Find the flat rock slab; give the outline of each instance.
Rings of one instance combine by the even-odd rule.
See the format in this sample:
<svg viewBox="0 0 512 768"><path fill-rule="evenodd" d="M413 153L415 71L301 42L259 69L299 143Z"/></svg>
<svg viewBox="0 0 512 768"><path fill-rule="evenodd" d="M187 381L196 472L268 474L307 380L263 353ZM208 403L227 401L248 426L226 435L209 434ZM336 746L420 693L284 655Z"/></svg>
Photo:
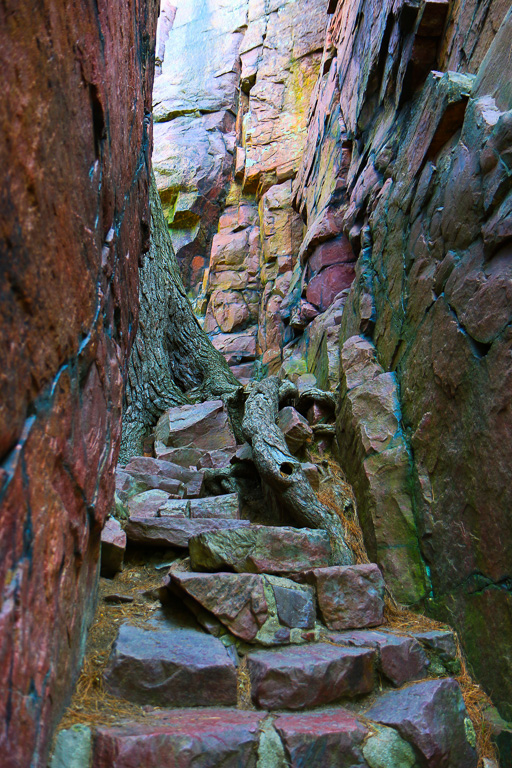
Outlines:
<svg viewBox="0 0 512 768"><path fill-rule="evenodd" d="M108 578L113 578L117 572L121 570L123 563L126 546L127 538L118 520L114 518L109 518L106 522L101 535L101 575Z"/></svg>
<svg viewBox="0 0 512 768"><path fill-rule="evenodd" d="M452 768L476 768L477 762L476 752L468 741L467 730L469 720L458 683L450 677L413 684L403 689L385 694L365 713L366 717L397 729L402 737L416 748L423 758L423 763L430 768L438 768L445 766Z"/></svg>
<svg viewBox="0 0 512 768"><path fill-rule="evenodd" d="M159 509L169 501L175 501L182 504L182 500L171 499L170 494L164 491L157 489L153 489L137 494L128 499L127 504L128 510L130 517L157 517Z"/></svg>
<svg viewBox="0 0 512 768"><path fill-rule="evenodd" d="M328 533L318 530L252 525L250 527L204 533L191 540L190 551L192 567L196 570L218 570L228 567L238 572L261 573L290 573L299 572L317 566L328 566L332 560L332 552Z"/></svg>
<svg viewBox="0 0 512 768"><path fill-rule="evenodd" d="M139 704L163 707L176 706L229 706L237 703L237 678L235 665L221 642L210 635L197 630L155 629L146 630L129 624L122 624L113 647L104 677L108 691Z"/></svg>
<svg viewBox="0 0 512 768"><path fill-rule="evenodd" d="M124 471L129 474L138 481L143 482L150 488L156 488L190 498L195 498L199 496L203 478L203 472L184 467L165 460L149 457L134 457L126 466Z"/></svg>
<svg viewBox="0 0 512 768"><path fill-rule="evenodd" d="M305 580L314 585L316 589L319 609L326 626L336 630L376 626L382 623L384 606L384 580L378 567L372 563L367 565L341 566L311 569L305 576Z"/></svg>
<svg viewBox="0 0 512 768"><path fill-rule="evenodd" d="M448 665L457 661L457 647L454 633L449 630L430 630L432 631L418 632L411 633L411 636L420 642L423 646L436 655L443 664Z"/></svg>
<svg viewBox="0 0 512 768"><path fill-rule="evenodd" d="M236 442L224 404L220 399L197 404L174 407L165 412L159 419L155 432L156 439L169 447L176 448L191 446L200 449L211 451L219 449L236 448Z"/></svg>
<svg viewBox="0 0 512 768"><path fill-rule="evenodd" d="M192 710L180 709L148 716L145 723L129 723L114 727L98 727L96 735L92 768L130 768L134 767L177 768L256 768L260 723L266 714L232 709L219 709L212 708L205 710Z"/></svg>
<svg viewBox="0 0 512 768"><path fill-rule="evenodd" d="M125 530L129 541L135 543L146 546L188 548L190 539L206 532L218 531L220 529L250 528L250 522L238 520L201 519L191 519L174 516L165 516L157 518L132 517L129 521Z"/></svg>
<svg viewBox="0 0 512 768"><path fill-rule="evenodd" d="M374 668L376 657L376 650L367 648L343 648L324 643L304 646L293 646L280 650L264 650L251 653L247 656L253 702L260 707L270 709L300 709L332 703L345 696L349 697L370 692L373 687Z"/></svg>
<svg viewBox="0 0 512 768"><path fill-rule="evenodd" d="M353 768L366 765L362 753L362 745L368 734L368 729L349 712L341 708L301 714L280 715L273 723L285 747L290 768L313 768L317 766L324 768Z"/></svg>
<svg viewBox="0 0 512 768"><path fill-rule="evenodd" d="M190 518L196 518L229 519L239 519L240 515L238 494L235 493L202 498L192 500L190 506Z"/></svg>

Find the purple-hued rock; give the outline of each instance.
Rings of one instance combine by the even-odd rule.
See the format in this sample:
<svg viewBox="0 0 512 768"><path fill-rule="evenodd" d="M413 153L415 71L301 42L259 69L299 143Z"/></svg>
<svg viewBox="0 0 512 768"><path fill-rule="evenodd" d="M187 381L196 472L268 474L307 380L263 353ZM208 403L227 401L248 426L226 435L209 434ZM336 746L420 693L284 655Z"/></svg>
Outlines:
<svg viewBox="0 0 512 768"><path fill-rule="evenodd" d="M110 692L134 702L162 707L175 706L229 706L237 703L237 683L236 668L222 643L210 635L197 630L185 629L145 629L127 624L123 624L115 641L104 676L106 686Z"/></svg>
<svg viewBox="0 0 512 768"><path fill-rule="evenodd" d="M349 712L340 708L316 712L281 715L274 721L274 726L280 736L290 760L289 764L290 768L313 768L317 766L323 768L361 768L366 765L361 750L362 744L368 734L368 729Z"/></svg>
<svg viewBox="0 0 512 768"><path fill-rule="evenodd" d="M246 528L250 526L249 521L223 519L193 519L169 516L154 518L134 517L129 520L125 530L128 538L131 542L146 546L188 548L190 539L206 532L215 532L221 529L229 529Z"/></svg>
<svg viewBox="0 0 512 768"><path fill-rule="evenodd" d="M218 449L235 448L236 442L224 404L221 400L216 400L190 405L174 407L165 412L159 419L155 432L157 440L172 448L191 446L209 451Z"/></svg>
<svg viewBox="0 0 512 768"><path fill-rule="evenodd" d="M370 692L373 686L373 678L376 653L374 649L339 647L328 644L316 644L304 646L291 646L285 649L253 652L247 656L253 702L259 706L270 709L278 709L282 708L299 709L332 703L344 696L348 697Z"/></svg>
<svg viewBox="0 0 512 768"><path fill-rule="evenodd" d="M190 517L190 500L186 499L171 499L171 498L158 508L156 517Z"/></svg>
<svg viewBox="0 0 512 768"><path fill-rule="evenodd" d="M190 517L193 519L197 518L226 519L239 519L240 515L238 494L235 493L195 499L190 502Z"/></svg>
<svg viewBox="0 0 512 768"><path fill-rule="evenodd" d="M115 518L109 518L106 522L101 535L101 576L112 578L121 570L123 563L126 546L127 537L120 524Z"/></svg>
<svg viewBox="0 0 512 768"><path fill-rule="evenodd" d="M227 567L239 572L260 573L291 573L304 571L312 566L328 566L333 556L328 533L319 530L253 525L249 527L233 526L231 530L226 529L198 535L190 541L190 551L192 566L195 570L218 570Z"/></svg>
<svg viewBox="0 0 512 768"><path fill-rule="evenodd" d="M316 587L319 610L327 627L338 630L353 628L362 628L381 624L383 619L384 599L384 581L378 567L374 564L350 566L337 566L326 568L316 568L305 574L305 579Z"/></svg>
<svg viewBox="0 0 512 768"><path fill-rule="evenodd" d="M476 768L477 762L476 752L469 742L467 725L469 721L459 685L454 679L444 678L417 683L400 690L384 694L364 715L370 719L396 728L404 739L413 745L422 756L425 765L429 768Z"/></svg>
<svg viewBox="0 0 512 768"><path fill-rule="evenodd" d="M173 572L170 581L186 594L212 613L235 635L247 641L252 641L268 617L268 606L265 596L262 576L254 574L241 574L219 573L215 574L201 573Z"/></svg>
<svg viewBox="0 0 512 768"><path fill-rule="evenodd" d="M112 727L101 726L97 729L94 749L93 768L118 768L154 766L161 768L229 768L256 768L260 723L267 714L227 708L211 708L204 710L177 710L152 714L142 723L134 722Z"/></svg>
<svg viewBox="0 0 512 768"><path fill-rule="evenodd" d="M314 594L312 589L306 590L293 589L273 584L273 589L279 622L289 628L298 628L309 629L315 626L316 615Z"/></svg>
<svg viewBox="0 0 512 768"><path fill-rule="evenodd" d="M419 641L426 648L436 654L442 663L447 664L453 663L457 658L457 647L454 633L449 630L430 630L432 631L418 632L411 633L411 635Z"/></svg>
<svg viewBox="0 0 512 768"><path fill-rule="evenodd" d="M307 301L319 308L320 312L324 312L333 302L338 293L351 286L355 276L355 270L353 264L345 263L326 267L311 279L307 287L306 294Z"/></svg>
<svg viewBox="0 0 512 768"><path fill-rule="evenodd" d="M135 495L128 499L127 504L130 517L154 517L158 516L158 511L165 503L171 499L169 493L156 489L152 489ZM179 504L182 500L176 500Z"/></svg>
<svg viewBox="0 0 512 768"><path fill-rule="evenodd" d="M291 452L295 453L301 449L304 445L312 439L313 433L306 419L291 406L287 406L279 411L276 424L282 431Z"/></svg>
<svg viewBox="0 0 512 768"><path fill-rule="evenodd" d="M379 663L380 669L384 676L396 686L425 677L428 673L429 661L419 642L412 637L368 630L359 631L355 630L341 633L330 633L328 638L334 642L353 647L372 647L379 650Z"/></svg>
<svg viewBox="0 0 512 768"><path fill-rule="evenodd" d="M144 482L150 487L156 488L190 498L199 497L203 476L203 472L192 470L162 459L158 459L150 457L134 457L126 466L124 471L130 474L136 479ZM184 486L185 490L184 494L178 490ZM179 489L173 491L172 488Z"/></svg>

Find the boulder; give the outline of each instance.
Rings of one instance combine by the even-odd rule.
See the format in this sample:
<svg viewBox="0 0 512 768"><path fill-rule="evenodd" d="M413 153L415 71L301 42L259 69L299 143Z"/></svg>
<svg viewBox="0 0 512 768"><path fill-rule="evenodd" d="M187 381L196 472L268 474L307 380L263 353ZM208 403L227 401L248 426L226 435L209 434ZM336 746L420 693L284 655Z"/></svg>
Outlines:
<svg viewBox="0 0 512 768"><path fill-rule="evenodd" d="M183 500L172 500L170 494L164 491L156 489L152 489L136 495L127 500L127 506L130 517L156 517L161 507L165 506L166 502L171 501L176 501L176 503L183 505Z"/></svg>
<svg viewBox="0 0 512 768"><path fill-rule="evenodd" d="M424 764L430 768L445 766L452 768L476 768L478 760L474 745L474 735L458 683L453 679L446 678L413 684L406 688L382 695L372 707L365 713L366 717L397 729L402 737L411 744L421 756Z"/></svg>
<svg viewBox="0 0 512 768"><path fill-rule="evenodd" d="M101 576L112 578L121 570L123 563L126 546L127 537L120 524L115 518L109 518L106 522L101 535Z"/></svg>
<svg viewBox="0 0 512 768"><path fill-rule="evenodd" d="M111 727L99 726L96 733L93 763L94 768L121 768L125 766L157 766L161 768L212 768L217 765L226 768L256 768L260 724L267 713L252 712L229 708L218 709L213 706L207 709L190 710L180 709L150 714L140 723L131 722Z"/></svg>
<svg viewBox="0 0 512 768"><path fill-rule="evenodd" d="M375 650L367 648L343 648L328 644L316 644L303 646L293 646L278 650L265 650L249 653L247 657L248 668L251 682L251 693L253 702L258 706L270 709L298 709L329 704L345 696L350 697L370 692L373 687L374 666L376 657Z"/></svg>
<svg viewBox="0 0 512 768"><path fill-rule="evenodd" d="M312 569L303 577L316 588L319 609L326 626L332 629L362 628L381 624L383 620L384 598L384 581L378 567L372 563L367 565L339 566Z"/></svg>
<svg viewBox="0 0 512 768"><path fill-rule="evenodd" d="M327 533L319 530L253 525L233 525L231 530L227 529L209 532L195 536L190 542L190 552L192 567L196 570L218 570L227 567L239 572L262 573L291 573L304 571L314 565L321 567L329 565L332 555L330 540Z"/></svg>
<svg viewBox="0 0 512 768"><path fill-rule="evenodd" d="M171 408L160 417L155 432L156 439L173 448L190 446L208 450L234 448L236 443L224 404L221 400L217 400Z"/></svg>
<svg viewBox="0 0 512 768"><path fill-rule="evenodd" d="M158 508L156 517L190 517L190 508L191 502L187 499L168 499L165 503Z"/></svg>
<svg viewBox="0 0 512 768"><path fill-rule="evenodd" d="M179 573L171 574L172 584L176 585L187 595L195 600L202 606L212 613L235 635L249 642L255 638L259 630L266 620L268 615L268 607L265 595L262 576L251 574L229 574Z"/></svg>
<svg viewBox="0 0 512 768"><path fill-rule="evenodd" d="M139 704L159 707L174 706L229 706L237 703L237 679L235 666L222 643L218 639L198 630L184 629L168 629L152 627L146 630L129 624L122 624L112 650L104 675L105 685L111 693Z"/></svg>
<svg viewBox="0 0 512 768"><path fill-rule="evenodd" d="M311 441L313 433L306 419L291 406L287 406L279 411L277 419L277 424L283 433L289 448L292 453L296 453L307 443Z"/></svg>
<svg viewBox="0 0 512 768"><path fill-rule="evenodd" d="M313 768L317 766L323 768L352 768L364 765L362 746L369 732L366 726L351 713L341 707L317 712L279 715L273 723L285 746L290 768ZM402 768L397 765L392 768Z"/></svg>
<svg viewBox="0 0 512 768"><path fill-rule="evenodd" d="M273 589L276 605L277 615L280 623L289 628L297 628L310 629L314 627L316 615L313 590L309 591L299 589L273 583Z"/></svg>
<svg viewBox="0 0 512 768"><path fill-rule="evenodd" d="M202 533L216 531L223 529L229 529L249 527L251 523L247 521L224 519L192 519L170 516L155 518L131 517L126 527L126 533L128 540L143 546L188 548L190 539Z"/></svg>

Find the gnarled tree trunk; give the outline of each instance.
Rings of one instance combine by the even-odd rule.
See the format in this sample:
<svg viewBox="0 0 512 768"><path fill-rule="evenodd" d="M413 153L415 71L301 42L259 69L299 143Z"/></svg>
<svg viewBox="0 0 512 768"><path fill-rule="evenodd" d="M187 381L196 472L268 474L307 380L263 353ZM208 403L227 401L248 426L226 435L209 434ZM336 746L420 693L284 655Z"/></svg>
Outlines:
<svg viewBox="0 0 512 768"><path fill-rule="evenodd" d="M170 407L209 398L218 398L234 393L240 386L224 358L213 346L210 340L198 323L184 289L155 182L152 177L150 193L151 215L151 246L140 272L140 304L139 325L130 361L123 419L123 434L119 461L124 464L134 455L142 453L144 439L161 414Z"/></svg>

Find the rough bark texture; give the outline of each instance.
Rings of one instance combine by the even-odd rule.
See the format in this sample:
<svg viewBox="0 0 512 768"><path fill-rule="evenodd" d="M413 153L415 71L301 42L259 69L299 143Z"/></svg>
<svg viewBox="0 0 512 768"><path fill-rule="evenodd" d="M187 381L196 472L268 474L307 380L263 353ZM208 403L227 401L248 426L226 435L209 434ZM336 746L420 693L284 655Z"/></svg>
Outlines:
<svg viewBox="0 0 512 768"><path fill-rule="evenodd" d="M253 385L246 403L242 428L245 437L251 445L253 458L261 478L278 497L278 501L292 518L293 522L306 527L323 529L330 533L337 564L350 564L353 556L345 543L341 522L337 514L320 503L309 482L299 461L290 453L282 432L275 424L279 406L279 380L274 376Z"/></svg>
<svg viewBox="0 0 512 768"><path fill-rule="evenodd" d="M136 325L138 296L138 263L149 244L148 188L151 146L151 95L154 41L158 4L153 0L55 2L50 0L0 1L0 69L2 73L2 109L0 113L0 360L0 762L4 768L44 767L53 724L60 715L81 660L86 630L94 603L101 528L113 501L115 467L120 437L123 378Z"/></svg>
<svg viewBox="0 0 512 768"><path fill-rule="evenodd" d="M142 453L144 438L167 408L193 401L224 396L238 388L239 384L222 355L215 349L197 321L185 292L156 186L153 178L150 190L151 222L151 239L150 250L140 271L140 307L139 326L130 361L123 425L123 433L120 457L121 463L126 463L131 457Z"/></svg>

